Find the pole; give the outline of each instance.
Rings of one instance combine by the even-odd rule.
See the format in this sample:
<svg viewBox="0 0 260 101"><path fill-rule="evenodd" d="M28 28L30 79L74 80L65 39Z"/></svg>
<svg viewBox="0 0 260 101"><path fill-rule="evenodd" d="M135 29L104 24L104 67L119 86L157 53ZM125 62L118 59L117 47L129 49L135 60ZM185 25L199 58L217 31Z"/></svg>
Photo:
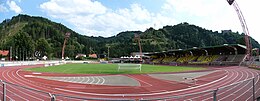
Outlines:
<svg viewBox="0 0 260 101"><path fill-rule="evenodd" d="M217 89L213 91L213 101L217 101L217 90L219 89Z"/></svg>
<svg viewBox="0 0 260 101"><path fill-rule="evenodd" d="M9 61L12 61L12 45L10 48L10 52Z"/></svg>
<svg viewBox="0 0 260 101"><path fill-rule="evenodd" d="M50 101L55 101L56 99L54 94L49 93L50 98L51 97Z"/></svg>
<svg viewBox="0 0 260 101"><path fill-rule="evenodd" d="M255 76L252 80L253 84L253 89L252 87L253 91L253 101L255 101L255 84L254 86L255 82L254 78L255 80Z"/></svg>
<svg viewBox="0 0 260 101"><path fill-rule="evenodd" d="M3 101L6 101L6 84L2 81L1 81L3 84Z"/></svg>
<svg viewBox="0 0 260 101"><path fill-rule="evenodd" d="M108 46L108 59L109 61L109 56L110 50L109 52L110 46Z"/></svg>

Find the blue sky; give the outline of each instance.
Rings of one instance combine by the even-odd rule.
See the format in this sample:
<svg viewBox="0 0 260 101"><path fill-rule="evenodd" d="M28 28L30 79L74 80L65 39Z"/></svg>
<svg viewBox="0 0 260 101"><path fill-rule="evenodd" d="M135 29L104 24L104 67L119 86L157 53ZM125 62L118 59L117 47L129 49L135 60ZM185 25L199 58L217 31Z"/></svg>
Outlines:
<svg viewBox="0 0 260 101"><path fill-rule="evenodd" d="M154 27L156 29L161 28L166 25L175 25L182 22L186 22L197 25L210 30L219 31L229 29L236 31L242 32L242 29L239 20L233 7L229 6L225 0L0 0L0 22L7 18L9 19L13 16L20 14L25 14L45 17L53 21L64 24L66 26L83 35L94 36L102 36L107 37L115 35L122 31L133 30L139 30L143 31L150 27ZM250 33L250 35L260 42L260 31L259 24L260 12L256 11L259 10L260 0L250 0L250 3L246 0L236 0L241 8L248 25Z"/></svg>

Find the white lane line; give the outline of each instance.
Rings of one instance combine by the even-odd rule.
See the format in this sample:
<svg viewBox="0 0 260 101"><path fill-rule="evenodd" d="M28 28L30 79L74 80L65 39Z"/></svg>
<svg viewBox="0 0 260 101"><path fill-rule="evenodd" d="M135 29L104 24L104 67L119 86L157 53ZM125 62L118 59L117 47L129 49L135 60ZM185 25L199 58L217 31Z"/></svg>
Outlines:
<svg viewBox="0 0 260 101"><path fill-rule="evenodd" d="M44 100L42 99L41 99L38 97L33 96L30 94L27 93L30 92L34 94L40 94L38 92L34 92L30 90L26 89L23 89L29 92L25 92L20 90L22 93L26 95L36 99L39 100ZM14 72L11 72L11 74L14 78L18 79L14 74ZM11 77L9 75L9 71L7 75L9 76L7 77ZM12 79L13 80L17 82L16 80ZM18 84L19 84L19 83L18 82Z"/></svg>
<svg viewBox="0 0 260 101"><path fill-rule="evenodd" d="M195 89L199 87L201 87L209 85L213 83L218 82L226 78L227 76L227 75L221 78L205 84L194 87L189 88L185 89L176 90L170 91L161 92L153 93L147 93L133 94L103 94L93 93L89 93L77 91L67 90L68 89L54 88L57 90L63 91L76 93L81 94L95 95L104 96L119 96L121 97L122 95L125 96L150 96L154 95L169 94L179 92L190 90Z"/></svg>
<svg viewBox="0 0 260 101"><path fill-rule="evenodd" d="M12 94L22 99L27 101L28 99L25 98L21 96L16 93L15 93L8 89L8 85L6 85L6 90L10 92ZM6 76L3 75L6 71L5 69L2 74L2 76L5 80L8 80ZM17 91L21 91L11 86L9 87L12 88ZM6 73L10 80L11 79L13 78L10 78L8 74ZM7 72L11 71L10 70L8 71ZM10 99L12 99L11 96Z"/></svg>
<svg viewBox="0 0 260 101"><path fill-rule="evenodd" d="M90 79L89 77L85 77L85 81L86 79L88 80L83 83L87 84L88 84L88 83Z"/></svg>
<svg viewBox="0 0 260 101"><path fill-rule="evenodd" d="M238 75L238 74L236 71L234 74L234 71L226 71L228 76L228 74L232 74L226 79L225 80L225 81L218 82L214 84L207 86L208 88L216 86L218 86L222 85L220 86L225 85L233 81ZM193 97L188 100L190 100L205 96L209 95L210 94L205 94L205 95ZM234 77L232 76L236 74L236 77L235 78L231 78ZM208 100L206 99L205 99L203 100ZM208 99L210 99L209 97ZM232 80L229 80L230 79ZM226 81L228 82L225 82ZM225 83L222 83L223 82Z"/></svg>
<svg viewBox="0 0 260 101"><path fill-rule="evenodd" d="M64 81L67 82L71 79L67 77L64 77Z"/></svg>
<svg viewBox="0 0 260 101"><path fill-rule="evenodd" d="M138 78L134 77L130 75L127 76L131 78L132 78L138 81L139 82L140 81L150 86L154 86L153 85L142 80Z"/></svg>
<svg viewBox="0 0 260 101"><path fill-rule="evenodd" d="M233 101L237 99L243 95L248 92L248 90L249 90L254 87L252 85L251 88L250 86L249 84L249 86L250 88L248 89L245 91L242 92L245 92L241 94L231 101ZM245 86L246 86L246 85L251 83L252 81L251 80L249 81L248 82ZM254 74L250 72L250 73L254 75ZM243 87L239 89L245 88ZM239 91L238 89L237 91Z"/></svg>
<svg viewBox="0 0 260 101"><path fill-rule="evenodd" d="M29 86L29 84L32 88L36 89L33 87L31 86L40 87L43 89L48 90L45 88L51 88L49 86L41 85L43 84L35 85L31 83L33 82L29 80L24 78L25 77L23 77L18 73L21 69L17 70L15 71L17 72L15 72L18 77L14 76L21 82L20 85L22 82L22 85L28 84L25 86ZM38 93L37 97L38 96L41 96L45 98L49 98L49 96L41 94L42 93ZM38 91L42 91L44 90L40 90ZM34 83L36 83L35 81ZM36 90L38 90L37 88ZM26 81L28 82L25 82Z"/></svg>
<svg viewBox="0 0 260 101"><path fill-rule="evenodd" d="M231 83L232 85L233 83L230 82L237 82L240 81L243 78L243 75L242 76L241 75L239 79L237 79L238 76L240 73L237 73L241 71L237 71L235 73L237 74L236 77L233 77L233 75L229 77L232 78L231 80L228 80L228 82L221 83L221 86L220 86L221 87L221 86L225 86L226 84ZM225 93L228 91L232 90L233 88L237 86L235 86L227 90L223 91L224 92L218 93L217 96L219 96ZM205 101L208 100L214 97L210 97L201 101ZM236 81L235 79L237 79ZM243 74L242 72L241 73ZM209 94L206 94L209 95ZM234 71L233 71L234 72ZM234 80L235 80L235 81Z"/></svg>
<svg viewBox="0 0 260 101"><path fill-rule="evenodd" d="M247 82L245 85L236 90L235 92L232 92L232 93L225 96L220 99L217 100L220 101L225 99L233 95L233 94L237 93L239 91L248 85L250 82ZM248 72L246 72L246 78L244 80L246 80L249 77ZM241 82L240 84L237 85L240 85L241 83L244 83L244 82ZM243 73L243 72L242 72ZM242 74L243 75L243 74Z"/></svg>
<svg viewBox="0 0 260 101"><path fill-rule="evenodd" d="M45 83L37 82L26 79L17 72L21 72L19 71L23 69L19 68L19 70L16 70L16 75L20 78L18 79L22 84L20 85L29 86L34 89L39 91L48 92L52 92L53 90L54 89L49 86L57 86L55 85L47 84ZM49 99L49 95L46 95L41 93L37 93L37 97L39 96L43 96L40 98L44 98ZM35 88L40 88L45 90L39 90ZM62 87L64 87L63 85ZM58 98L57 100L59 100Z"/></svg>
<svg viewBox="0 0 260 101"><path fill-rule="evenodd" d="M104 77L101 77L102 81L100 84L103 85L105 82L106 81Z"/></svg>
<svg viewBox="0 0 260 101"><path fill-rule="evenodd" d="M88 84L93 84L93 83L95 80L93 76L91 77L89 78L91 78L91 82Z"/></svg>
<svg viewBox="0 0 260 101"><path fill-rule="evenodd" d="M83 83L84 79L84 77L80 77L81 81L79 81L79 83Z"/></svg>
<svg viewBox="0 0 260 101"><path fill-rule="evenodd" d="M81 77L75 77L74 83L79 83L81 81L80 78Z"/></svg>
<svg viewBox="0 0 260 101"><path fill-rule="evenodd" d="M259 74L255 71L252 72L255 72L256 75L258 79L256 80L254 85L256 85L259 81L260 77L259 79L259 76L257 76ZM245 100L247 101L252 97L254 96L252 95L251 95ZM252 88L251 86L250 90ZM256 90L255 92L257 92ZM254 76L255 78L255 75ZM259 87L259 89L260 89L260 88Z"/></svg>
<svg viewBox="0 0 260 101"><path fill-rule="evenodd" d="M10 99L12 101L13 99L8 95L6 95L8 99ZM4 77L5 80L5 78L3 74L5 73L3 73L5 70L5 68L1 74L2 74L2 77ZM7 89L6 91L8 92L8 91L12 93L14 92L11 92L11 91ZM3 93L4 92L0 92L2 95ZM1 84L0 86L3 87Z"/></svg>
<svg viewBox="0 0 260 101"><path fill-rule="evenodd" d="M99 80L94 84L99 84L100 80L100 79L97 75L96 79Z"/></svg>

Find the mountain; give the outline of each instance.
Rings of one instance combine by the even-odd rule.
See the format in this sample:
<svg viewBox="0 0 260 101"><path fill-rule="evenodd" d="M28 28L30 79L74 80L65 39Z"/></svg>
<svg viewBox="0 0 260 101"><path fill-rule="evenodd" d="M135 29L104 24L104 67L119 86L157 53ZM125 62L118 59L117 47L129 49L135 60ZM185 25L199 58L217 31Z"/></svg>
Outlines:
<svg viewBox="0 0 260 101"><path fill-rule="evenodd" d="M0 24L0 49L8 50L8 49L12 48L12 53L14 58L17 57L20 59L27 57L35 57L35 51L40 52L41 56L46 55L53 59L61 57L61 51L65 35L64 34L68 32L71 34L68 40L67 45L65 49L65 56L73 58L76 54L80 53L87 54L92 53L103 54L107 55L108 47L110 52L109 57L117 57L130 55L131 52L138 52L139 48L137 42L134 38L135 34L140 35L141 40L141 44L144 52L158 52L173 49L197 47L201 47L218 45L229 44L244 44L244 39L243 34L239 34L238 32L224 31L220 33L216 31L207 30L198 26L193 25L186 23L182 23L172 26L165 26L162 28L157 30L150 28L143 32L139 31L128 31L122 32L114 36L106 38L102 37L85 36L77 33L63 25L59 23L53 22L45 18L25 15L21 15L15 16L11 19L7 19ZM260 44L251 37L252 46L255 47L260 48Z"/></svg>

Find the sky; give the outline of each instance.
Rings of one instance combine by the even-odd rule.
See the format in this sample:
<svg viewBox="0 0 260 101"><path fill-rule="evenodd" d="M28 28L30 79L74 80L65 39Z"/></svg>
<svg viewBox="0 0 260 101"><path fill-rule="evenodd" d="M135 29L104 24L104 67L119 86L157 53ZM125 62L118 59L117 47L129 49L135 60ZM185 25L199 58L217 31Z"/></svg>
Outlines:
<svg viewBox="0 0 260 101"><path fill-rule="evenodd" d="M187 22L210 30L216 31L227 30L231 29L233 31L242 33L242 28L239 20L234 8L227 3L226 0L0 0L0 23L5 19L8 19L19 14L25 14L33 16L42 16L58 23L61 23L80 34L90 36L101 36L106 37L113 36L123 31L138 31L136 30L144 31L151 27L158 29L168 25L175 25L183 22ZM247 23L250 35L260 43L260 11L260 0L240 0L236 0L241 9Z"/></svg>

